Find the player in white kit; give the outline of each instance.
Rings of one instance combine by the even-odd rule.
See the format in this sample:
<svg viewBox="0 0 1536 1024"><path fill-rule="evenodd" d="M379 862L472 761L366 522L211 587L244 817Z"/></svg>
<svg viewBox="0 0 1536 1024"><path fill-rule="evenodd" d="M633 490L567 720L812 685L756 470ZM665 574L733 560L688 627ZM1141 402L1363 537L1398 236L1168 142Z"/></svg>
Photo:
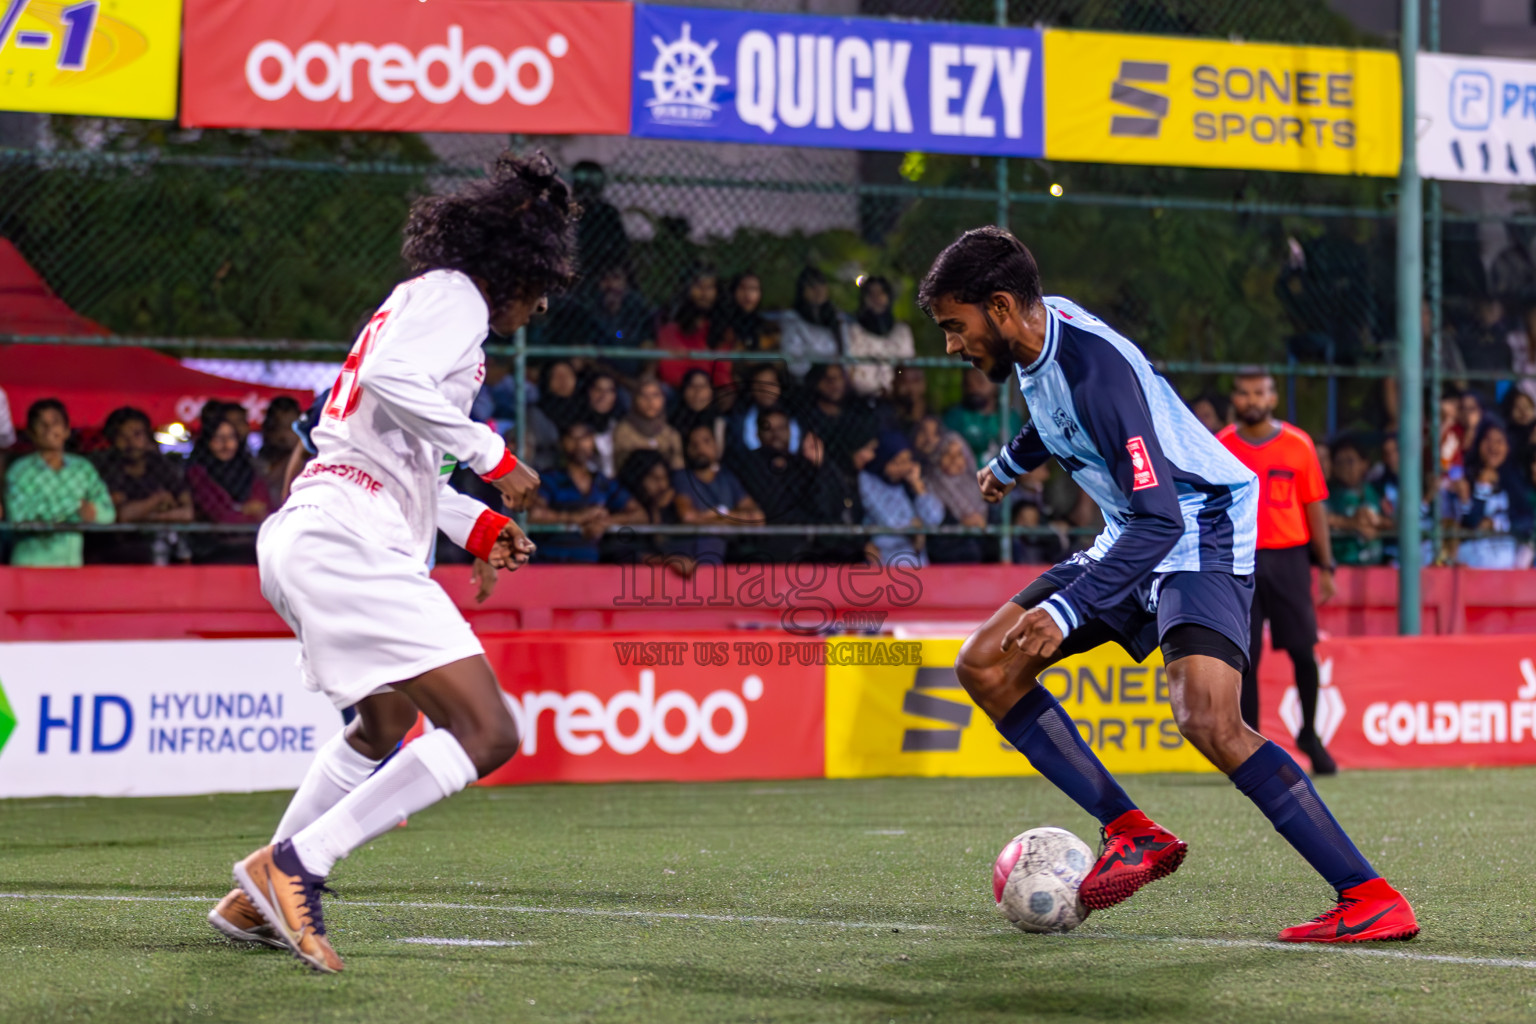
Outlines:
<svg viewBox="0 0 1536 1024"><path fill-rule="evenodd" d="M506 154L487 178L453 195L427 198L412 206L402 253L419 275L397 287L360 333L313 434L318 454L294 483L289 501L261 527L257 551L263 594L299 637L304 684L359 714L350 726L321 749L269 844L234 865L237 886L210 914L210 923L232 938L284 946L315 969L333 973L343 966L327 939L319 898L334 863L411 815L457 792L502 765L515 753L520 739L479 641L445 592L427 575L427 556L438 530L500 570L525 564L534 546L511 519L446 486L455 463L468 465L499 490L509 507L520 508L538 487L538 475L509 452L503 439L467 415L484 375L483 343L490 327L509 335L575 278L574 207L566 185L542 155L524 161ZM437 727L390 758L420 709Z"/></svg>

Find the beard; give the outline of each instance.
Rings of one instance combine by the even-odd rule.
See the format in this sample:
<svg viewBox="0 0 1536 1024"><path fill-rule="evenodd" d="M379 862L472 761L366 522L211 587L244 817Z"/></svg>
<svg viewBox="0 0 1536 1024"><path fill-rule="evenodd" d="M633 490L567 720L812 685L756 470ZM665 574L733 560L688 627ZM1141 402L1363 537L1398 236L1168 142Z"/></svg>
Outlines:
<svg viewBox="0 0 1536 1024"><path fill-rule="evenodd" d="M1259 406L1253 406L1235 410L1236 418L1248 426L1256 426L1264 423L1270 418L1273 410Z"/></svg>

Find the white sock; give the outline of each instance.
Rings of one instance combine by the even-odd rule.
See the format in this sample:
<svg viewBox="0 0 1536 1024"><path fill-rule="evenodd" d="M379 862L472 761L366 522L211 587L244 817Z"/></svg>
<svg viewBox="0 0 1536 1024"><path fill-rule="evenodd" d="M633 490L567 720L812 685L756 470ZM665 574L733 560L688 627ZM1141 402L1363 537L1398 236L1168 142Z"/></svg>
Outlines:
<svg viewBox="0 0 1536 1024"><path fill-rule="evenodd" d="M326 743L317 754L300 786L295 792L273 836L272 843L290 838L314 821L368 778L380 764L357 751L346 741L344 729Z"/></svg>
<svg viewBox="0 0 1536 1024"><path fill-rule="evenodd" d="M400 821L467 787L479 776L471 760L452 733L440 728L407 745L391 761L291 839L293 846L306 870L321 877L328 876L336 861L397 825Z"/></svg>

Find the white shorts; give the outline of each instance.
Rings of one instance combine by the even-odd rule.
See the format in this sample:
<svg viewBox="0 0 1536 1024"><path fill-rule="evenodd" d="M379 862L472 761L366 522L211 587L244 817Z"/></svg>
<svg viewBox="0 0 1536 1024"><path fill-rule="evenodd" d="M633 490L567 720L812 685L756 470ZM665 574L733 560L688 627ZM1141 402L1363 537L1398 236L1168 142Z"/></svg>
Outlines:
<svg viewBox="0 0 1536 1024"><path fill-rule="evenodd" d="M408 681L429 670L484 653L482 645L444 590L429 577L425 563L357 534L320 506L289 504L263 523L257 545L262 593L302 643L299 665L306 688L326 694L337 708L346 708L391 684Z"/></svg>

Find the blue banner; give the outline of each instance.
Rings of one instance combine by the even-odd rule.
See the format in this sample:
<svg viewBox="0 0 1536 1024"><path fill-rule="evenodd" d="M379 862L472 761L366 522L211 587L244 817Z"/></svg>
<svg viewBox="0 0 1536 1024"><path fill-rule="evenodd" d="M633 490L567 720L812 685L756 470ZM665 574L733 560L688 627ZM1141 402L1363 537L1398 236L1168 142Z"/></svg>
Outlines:
<svg viewBox="0 0 1536 1024"><path fill-rule="evenodd" d="M1043 154L1042 37L1036 30L949 24L918 24L710 9L636 5L632 135L644 137L866 149L1038 157Z"/></svg>

